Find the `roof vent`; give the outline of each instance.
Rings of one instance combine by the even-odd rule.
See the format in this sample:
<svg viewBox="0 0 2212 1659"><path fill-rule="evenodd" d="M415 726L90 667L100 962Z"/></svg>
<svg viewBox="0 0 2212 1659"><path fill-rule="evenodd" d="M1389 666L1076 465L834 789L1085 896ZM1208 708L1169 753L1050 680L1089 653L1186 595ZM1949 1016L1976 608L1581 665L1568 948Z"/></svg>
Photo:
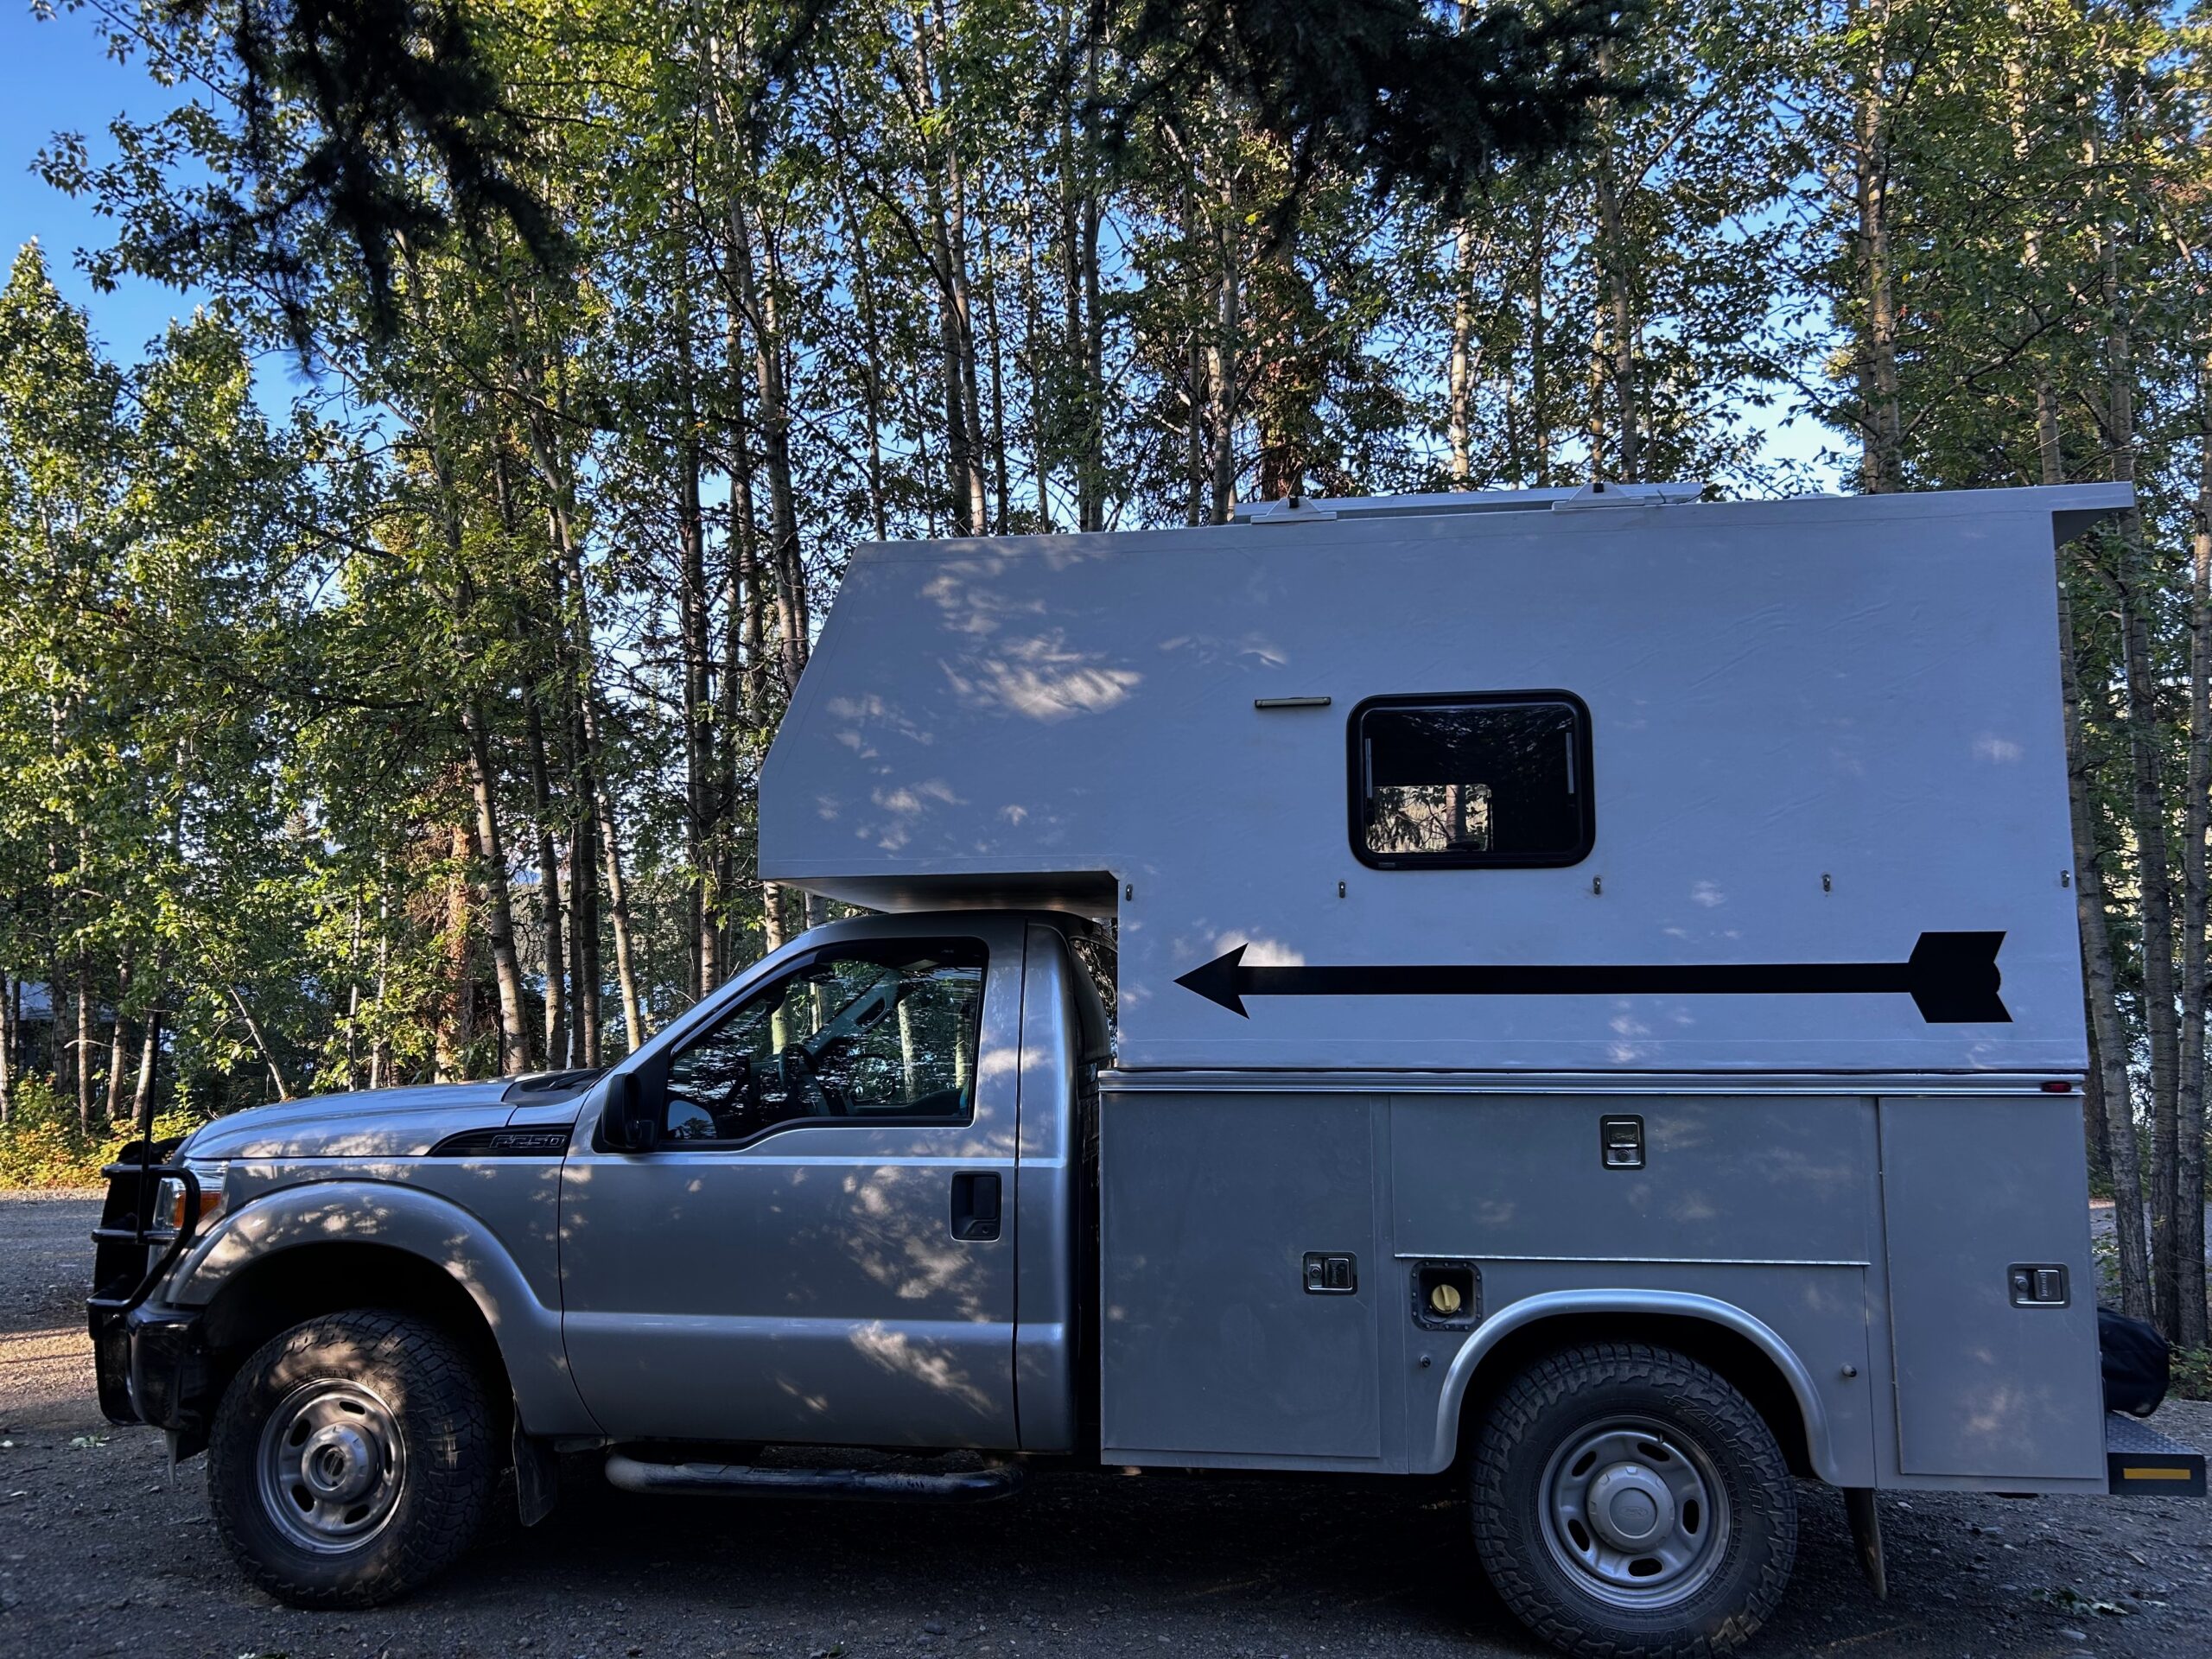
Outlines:
<svg viewBox="0 0 2212 1659"><path fill-rule="evenodd" d="M1554 512L1675 505L1699 499L1707 486L1696 482L1611 484L1597 479L1564 499L1553 500L1550 509Z"/></svg>
<svg viewBox="0 0 2212 1659"><path fill-rule="evenodd" d="M1309 523L1334 520L1338 515L1311 497L1292 494L1252 512L1249 522L1255 524Z"/></svg>

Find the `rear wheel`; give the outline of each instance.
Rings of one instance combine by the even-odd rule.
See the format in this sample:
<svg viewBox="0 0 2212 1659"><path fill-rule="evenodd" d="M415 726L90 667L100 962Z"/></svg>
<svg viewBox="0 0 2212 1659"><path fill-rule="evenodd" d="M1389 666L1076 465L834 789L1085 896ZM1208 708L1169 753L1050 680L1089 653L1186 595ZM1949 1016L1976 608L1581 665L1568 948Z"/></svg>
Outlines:
<svg viewBox="0 0 2212 1659"><path fill-rule="evenodd" d="M1767 1424L1740 1394L1711 1370L1669 1350L1605 1344L1568 1351L1537 1363L1506 1387L1484 1421L1472 1467L1471 1516L1478 1555L1502 1598L1533 1631L1567 1653L1607 1659L1700 1659L1732 1651L1750 1638L1780 1601L1795 1558L1796 1497L1787 1465Z"/></svg>
<svg viewBox="0 0 2212 1659"><path fill-rule="evenodd" d="M372 1605L407 1594L450 1564L474 1540L484 1520L498 1467L483 1384L463 1351L434 1326L396 1313L365 1311L328 1315L296 1326L263 1345L232 1379L218 1408L208 1449L211 1507L226 1542L251 1575L269 1592L294 1605L320 1608Z"/></svg>

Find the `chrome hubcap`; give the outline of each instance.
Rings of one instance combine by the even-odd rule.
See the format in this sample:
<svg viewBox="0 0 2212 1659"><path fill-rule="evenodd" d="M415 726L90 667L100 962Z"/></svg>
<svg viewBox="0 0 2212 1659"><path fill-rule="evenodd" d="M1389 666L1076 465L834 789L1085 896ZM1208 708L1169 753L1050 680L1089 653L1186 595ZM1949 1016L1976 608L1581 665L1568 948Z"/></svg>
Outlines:
<svg viewBox="0 0 2212 1659"><path fill-rule="evenodd" d="M1709 1459L1694 1441L1648 1419L1616 1418L1571 1434L1548 1465L1540 1487L1545 1537L1554 1559L1582 1589L1611 1605L1646 1609L1675 1605L1689 1598L1712 1579L1726 1555L1730 1527L1725 1490Z"/></svg>
<svg viewBox="0 0 2212 1659"><path fill-rule="evenodd" d="M404 1447L393 1412L376 1393L353 1382L327 1379L303 1384L282 1401L263 1429L258 1465L260 1492L265 1514L291 1542L318 1554L337 1554L359 1548L375 1536L391 1518L404 1480Z"/></svg>

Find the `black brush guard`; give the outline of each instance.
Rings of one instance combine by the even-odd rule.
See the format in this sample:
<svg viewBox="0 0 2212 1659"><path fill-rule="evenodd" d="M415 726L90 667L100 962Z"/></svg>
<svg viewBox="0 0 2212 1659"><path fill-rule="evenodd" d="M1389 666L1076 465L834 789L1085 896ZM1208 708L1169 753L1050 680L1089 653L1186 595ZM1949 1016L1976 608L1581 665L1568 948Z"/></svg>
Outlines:
<svg viewBox="0 0 2212 1659"><path fill-rule="evenodd" d="M101 1172L109 1183L100 1223L92 1234L96 1248L92 1292L86 1303L88 1326L94 1348L99 1402L104 1414L113 1423L126 1425L144 1421L130 1395L131 1336L128 1316L144 1303L194 1239L199 1218L200 1190L196 1174L181 1164L168 1162L181 1138L130 1143L119 1160ZM181 1226L153 1212L163 1181L177 1180L184 1194Z"/></svg>

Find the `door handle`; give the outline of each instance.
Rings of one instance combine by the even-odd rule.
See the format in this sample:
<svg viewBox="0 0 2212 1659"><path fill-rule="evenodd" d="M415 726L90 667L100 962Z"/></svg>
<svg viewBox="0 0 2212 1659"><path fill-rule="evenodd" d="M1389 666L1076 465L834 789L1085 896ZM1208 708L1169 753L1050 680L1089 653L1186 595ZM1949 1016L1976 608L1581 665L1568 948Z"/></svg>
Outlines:
<svg viewBox="0 0 2212 1659"><path fill-rule="evenodd" d="M1001 1178L996 1172L960 1172L953 1177L950 1212L950 1230L953 1238L966 1241L990 1241L1001 1236Z"/></svg>

